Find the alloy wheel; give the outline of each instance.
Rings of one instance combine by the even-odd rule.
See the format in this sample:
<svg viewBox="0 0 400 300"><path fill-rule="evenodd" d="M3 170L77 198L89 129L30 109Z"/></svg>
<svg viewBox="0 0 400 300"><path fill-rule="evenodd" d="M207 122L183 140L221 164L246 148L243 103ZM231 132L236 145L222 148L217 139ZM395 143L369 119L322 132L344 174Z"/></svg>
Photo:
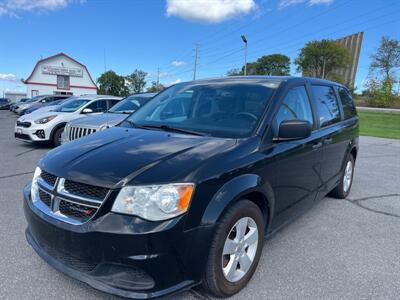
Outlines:
<svg viewBox="0 0 400 300"><path fill-rule="evenodd" d="M344 192L346 192L347 193L351 185L353 173L353 165L351 160L349 160L346 165L346 166L343 179L343 186Z"/></svg>
<svg viewBox="0 0 400 300"><path fill-rule="evenodd" d="M222 256L222 263L223 273L227 281L234 283L238 281L246 275L253 263L256 255L258 243L258 228L256 223L251 217L244 217L239 219L231 229L225 241Z"/></svg>

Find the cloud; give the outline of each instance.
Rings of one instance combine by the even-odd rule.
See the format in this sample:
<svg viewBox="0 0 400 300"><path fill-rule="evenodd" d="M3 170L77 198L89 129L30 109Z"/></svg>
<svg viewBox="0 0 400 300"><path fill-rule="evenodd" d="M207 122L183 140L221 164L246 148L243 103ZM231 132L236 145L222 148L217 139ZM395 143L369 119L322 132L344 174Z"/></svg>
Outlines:
<svg viewBox="0 0 400 300"><path fill-rule="evenodd" d="M167 0L167 10L166 12L167 16L174 16L189 20L216 23L224 21L238 16L247 14L256 9L257 6L254 0Z"/></svg>
<svg viewBox="0 0 400 300"><path fill-rule="evenodd" d="M16 75L11 73L6 74L4 73L0 73L0 80L3 81L17 81L18 79Z"/></svg>
<svg viewBox="0 0 400 300"><path fill-rule="evenodd" d="M309 0L308 3L311 7L313 5L326 4L330 4L335 0Z"/></svg>
<svg viewBox="0 0 400 300"><path fill-rule="evenodd" d="M300 4L305 3L310 6L322 4L330 4L335 0L280 0L279 4L279 8L283 9L284 8Z"/></svg>
<svg viewBox="0 0 400 300"><path fill-rule="evenodd" d="M38 12L47 11L52 11L65 8L72 2L84 3L85 1L79 0L81 1L75 0L5 0L2 2L0 2L0 16L2 15L17 16L17 13L27 11L34 11Z"/></svg>
<svg viewBox="0 0 400 300"><path fill-rule="evenodd" d="M183 66L187 64L185 61L175 60L171 62L171 65L175 67L179 67Z"/></svg>

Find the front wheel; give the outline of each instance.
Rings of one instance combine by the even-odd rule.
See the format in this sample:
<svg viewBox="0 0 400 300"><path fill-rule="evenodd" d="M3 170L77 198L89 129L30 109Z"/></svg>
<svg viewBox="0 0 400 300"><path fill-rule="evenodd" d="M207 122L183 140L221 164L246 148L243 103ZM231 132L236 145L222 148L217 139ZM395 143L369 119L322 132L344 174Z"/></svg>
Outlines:
<svg viewBox="0 0 400 300"><path fill-rule="evenodd" d="M330 192L329 196L331 196L335 198L342 199L346 198L349 194L352 186L354 174L354 157L350 154L347 159L345 165L344 169L342 172L341 178L339 183L335 188L335 189Z"/></svg>
<svg viewBox="0 0 400 300"><path fill-rule="evenodd" d="M58 128L54 133L52 139L52 145L55 147L57 147L61 145L62 134L64 130L64 127L60 127L62 128Z"/></svg>
<svg viewBox="0 0 400 300"><path fill-rule="evenodd" d="M257 205L248 200L241 200L230 208L221 219L218 226L212 243L204 277L203 284L206 290L215 296L220 297L228 297L234 295L246 286L256 269L262 251L265 225L263 214Z"/></svg>

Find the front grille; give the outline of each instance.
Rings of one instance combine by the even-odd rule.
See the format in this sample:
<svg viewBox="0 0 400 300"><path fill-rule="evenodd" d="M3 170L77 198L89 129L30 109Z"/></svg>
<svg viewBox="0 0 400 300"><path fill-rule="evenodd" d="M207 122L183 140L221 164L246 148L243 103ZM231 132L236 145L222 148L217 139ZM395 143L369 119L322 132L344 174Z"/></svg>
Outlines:
<svg viewBox="0 0 400 300"><path fill-rule="evenodd" d="M55 185L57 178L58 177L47 172L42 170L41 175L40 175L42 179L50 185L53 186Z"/></svg>
<svg viewBox="0 0 400 300"><path fill-rule="evenodd" d="M65 200L61 200L59 203L59 210L61 213L74 219L82 222L82 223L87 221L88 220L97 212L97 208L87 207L89 206L73 203Z"/></svg>
<svg viewBox="0 0 400 300"><path fill-rule="evenodd" d="M43 170L42 171L40 176L43 181L39 181L39 198L50 210L45 212L53 217L72 224L77 225L87 222L90 219L95 215L105 199L109 191L107 188L99 187L60 178ZM45 183L52 186L51 191L47 191L50 189ZM44 208L39 206L38 206L38 208Z"/></svg>
<svg viewBox="0 0 400 300"><path fill-rule="evenodd" d="M81 127L75 127L71 126L69 127L68 127L66 135L70 141L77 139L78 139L84 136L89 135L96 132L97 131L96 129Z"/></svg>
<svg viewBox="0 0 400 300"><path fill-rule="evenodd" d="M65 182L64 186L65 190L72 194L83 197L87 197L92 198L98 200L104 200L108 192L108 188L99 187L69 180L65 180Z"/></svg>
<svg viewBox="0 0 400 300"><path fill-rule="evenodd" d="M25 122L17 121L17 126L20 127L29 128L31 126L31 122Z"/></svg>
<svg viewBox="0 0 400 300"><path fill-rule="evenodd" d="M85 259L72 255L71 254L66 252L61 249L56 249L52 247L47 244L43 244L42 246L45 252L53 258L55 259L64 265L68 267L81 272L88 273L92 271L96 268L97 264L96 262Z"/></svg>
<svg viewBox="0 0 400 300"><path fill-rule="evenodd" d="M46 192L41 189L39 189L39 195L40 199L44 204L50 208L51 206L51 196L50 194Z"/></svg>
<svg viewBox="0 0 400 300"><path fill-rule="evenodd" d="M29 141L31 140L29 135L20 133L16 133L14 134L15 138L23 140Z"/></svg>

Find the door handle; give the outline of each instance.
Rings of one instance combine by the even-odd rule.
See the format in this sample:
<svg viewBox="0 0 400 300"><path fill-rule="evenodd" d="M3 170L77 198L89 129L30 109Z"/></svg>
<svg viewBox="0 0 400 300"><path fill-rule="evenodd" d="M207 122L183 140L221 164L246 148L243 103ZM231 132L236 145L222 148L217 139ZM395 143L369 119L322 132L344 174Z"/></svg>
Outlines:
<svg viewBox="0 0 400 300"><path fill-rule="evenodd" d="M332 137L329 137L324 139L324 144L331 144L333 140Z"/></svg>
<svg viewBox="0 0 400 300"><path fill-rule="evenodd" d="M314 149L314 150L318 149L322 147L322 142L316 142L312 145L312 149Z"/></svg>

